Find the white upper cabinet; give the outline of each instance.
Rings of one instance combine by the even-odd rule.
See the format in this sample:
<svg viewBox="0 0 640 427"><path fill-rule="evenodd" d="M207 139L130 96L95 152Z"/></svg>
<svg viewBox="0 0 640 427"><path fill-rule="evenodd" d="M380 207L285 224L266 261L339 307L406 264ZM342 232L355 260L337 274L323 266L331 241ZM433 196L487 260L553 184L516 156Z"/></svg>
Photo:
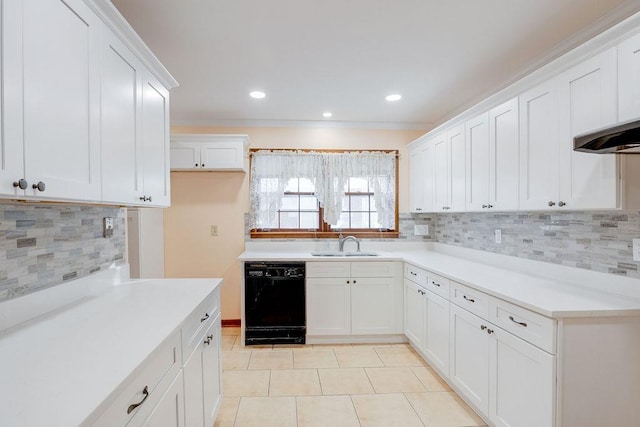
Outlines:
<svg viewBox="0 0 640 427"><path fill-rule="evenodd" d="M467 210L478 210L487 209L489 205L489 187L490 169L489 124L488 113L483 113L477 117L466 122L466 131L467 135L466 139L467 151L466 155L467 171L466 206Z"/></svg>
<svg viewBox="0 0 640 427"><path fill-rule="evenodd" d="M130 204L138 203L143 195L142 166L142 129L141 125L142 105L142 86L144 67L125 45L115 35L107 34L102 45L101 113L102 191L102 199L107 202Z"/></svg>
<svg viewBox="0 0 640 427"><path fill-rule="evenodd" d="M465 166L465 132L464 127L456 127L440 135L432 141L434 153L433 179L434 187L434 212L460 211L464 211L465 207L465 187L466 183Z"/></svg>
<svg viewBox="0 0 640 427"><path fill-rule="evenodd" d="M619 122L623 122L640 118L640 33L619 44L617 49L618 57L618 108Z"/></svg>
<svg viewBox="0 0 640 427"><path fill-rule="evenodd" d="M518 99L515 98L489 111L489 199L487 204L488 208L496 210L514 210L518 208L519 194L519 130Z"/></svg>
<svg viewBox="0 0 640 427"><path fill-rule="evenodd" d="M143 194L141 201L154 206L169 206L170 202L169 139L170 132L169 127L169 94L167 89L147 71L143 77L142 100L142 152Z"/></svg>
<svg viewBox="0 0 640 427"><path fill-rule="evenodd" d="M596 56L561 74L559 78L560 118L559 152L560 166L560 197L557 205L569 209L597 209L618 207L618 190L617 157L613 155L601 155L573 151L573 137L579 134L615 124L617 118L616 49L612 48Z"/></svg>
<svg viewBox="0 0 640 427"><path fill-rule="evenodd" d="M101 201L100 175L100 97L100 38L102 23L96 14L81 0L6 2L3 19L11 22L3 31L3 45L5 64L4 86L10 88L4 107L14 111L9 117L5 116L5 135L11 148L5 154L17 157L2 159L16 164L13 181L23 178L27 184L26 190L15 192L4 187L2 193L32 198Z"/></svg>
<svg viewBox="0 0 640 427"><path fill-rule="evenodd" d="M247 149L249 145L249 139L247 135L221 134L197 134L191 135L177 134L171 136L171 170L180 171L240 171L245 172L247 168Z"/></svg>
<svg viewBox="0 0 640 427"><path fill-rule="evenodd" d="M131 205L136 204L165 206L169 203L168 158L169 112L167 87L178 85L139 39L110 2L103 0L35 0L11 2L4 0L2 4L2 54L1 125L3 130L0 142L0 196L9 198L118 204ZM162 77L164 85L154 79L150 70Z"/></svg>
<svg viewBox="0 0 640 427"><path fill-rule="evenodd" d="M520 127L520 208L524 210L538 210L548 208L551 203L556 204L559 196L559 116L558 83L557 79L553 79L520 95L519 103Z"/></svg>
<svg viewBox="0 0 640 427"><path fill-rule="evenodd" d="M433 212L434 194L433 168L434 160L433 154L434 148L433 144L427 142L422 144L417 147L412 148L409 155L410 184L410 211L416 213Z"/></svg>

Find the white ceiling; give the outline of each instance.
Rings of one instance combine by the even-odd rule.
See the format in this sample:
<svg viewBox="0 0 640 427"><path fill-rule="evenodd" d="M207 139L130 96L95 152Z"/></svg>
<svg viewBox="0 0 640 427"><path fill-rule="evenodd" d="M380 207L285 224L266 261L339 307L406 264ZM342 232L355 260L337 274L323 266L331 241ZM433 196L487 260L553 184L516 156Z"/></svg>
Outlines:
<svg viewBox="0 0 640 427"><path fill-rule="evenodd" d="M640 9L639 0L195 0L112 0L115 5L181 85L172 91L171 117L174 125L298 126L318 124L365 127L427 129L504 87L518 78ZM252 89L267 92L266 99L254 100L247 95ZM391 104L383 99L389 93L402 93L403 100ZM331 111L334 115L329 121L321 116L324 111Z"/></svg>

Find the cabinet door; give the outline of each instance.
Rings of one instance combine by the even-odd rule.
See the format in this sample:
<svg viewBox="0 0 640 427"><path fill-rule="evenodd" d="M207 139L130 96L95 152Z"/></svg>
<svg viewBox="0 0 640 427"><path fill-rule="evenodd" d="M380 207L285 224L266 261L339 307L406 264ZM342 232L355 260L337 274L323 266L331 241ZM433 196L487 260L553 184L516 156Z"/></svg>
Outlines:
<svg viewBox="0 0 640 427"><path fill-rule="evenodd" d="M518 209L519 189L519 152L518 99L515 98L489 111L489 204L496 210L514 210Z"/></svg>
<svg viewBox="0 0 640 427"><path fill-rule="evenodd" d="M23 58L23 116L25 164L25 176L30 185L26 195L79 200L101 200L100 172L100 43L101 21L83 0L63 0L40 1L29 0L23 2L22 54ZM47 186L44 194L30 186L39 182Z"/></svg>
<svg viewBox="0 0 640 427"><path fill-rule="evenodd" d="M0 194L16 197L24 196L25 191L13 186L13 183L25 178L24 171L22 114L23 109L22 86L22 25L23 2L0 0L0 7L1 36L0 53L0 74L2 81L0 88L0 146Z"/></svg>
<svg viewBox="0 0 640 427"><path fill-rule="evenodd" d="M351 334L358 335L389 334L395 333L395 279L387 277L375 278L359 278L358 277L350 279L351 303Z"/></svg>
<svg viewBox="0 0 640 427"><path fill-rule="evenodd" d="M618 56L618 104L619 108L618 113L620 122L628 121L640 118L640 34L622 42L617 48Z"/></svg>
<svg viewBox="0 0 640 427"><path fill-rule="evenodd" d="M201 154L201 144L196 144L177 142L172 142L170 145L170 170L187 170L198 169L202 167L200 162Z"/></svg>
<svg viewBox="0 0 640 427"><path fill-rule="evenodd" d="M449 208L451 203L450 198L450 173L449 169L450 163L450 157L449 146L446 133L439 136L433 141L434 157L434 211L439 212L445 211Z"/></svg>
<svg viewBox="0 0 640 427"><path fill-rule="evenodd" d="M244 148L243 143L218 141L210 144L203 144L201 151L201 157L202 167L206 169L236 171L245 170L244 164L245 158Z"/></svg>
<svg viewBox="0 0 640 427"><path fill-rule="evenodd" d="M307 316L307 335L347 335L351 333L350 317L350 285L346 282L351 280L347 278L306 278L306 284L307 296L306 300Z"/></svg>
<svg viewBox="0 0 640 427"><path fill-rule="evenodd" d="M151 198L150 204L158 206L170 206L169 163L169 95L167 90L154 78L147 72L144 77L142 95L143 105L142 116L143 132L142 136L143 146L143 180L144 196Z"/></svg>
<svg viewBox="0 0 640 427"><path fill-rule="evenodd" d="M431 292L426 291L425 297L426 307L426 331L425 354L434 367L435 367L445 376L449 376L450 324L449 326L450 314L450 302Z"/></svg>
<svg viewBox="0 0 640 427"><path fill-rule="evenodd" d="M182 371L177 376L174 381L146 421L144 422L143 426L148 427L185 427L184 408L184 384Z"/></svg>
<svg viewBox="0 0 640 427"><path fill-rule="evenodd" d="M221 315L219 314L211 327L206 334L206 345L202 352L203 393L204 415L204 426L212 426L221 403L222 393L222 385L221 381L222 377L221 354Z"/></svg>
<svg viewBox="0 0 640 427"><path fill-rule="evenodd" d="M465 132L464 125L448 132L449 156L449 189L450 193L449 198L450 202L447 211L465 211L466 195L466 155Z"/></svg>
<svg viewBox="0 0 640 427"><path fill-rule="evenodd" d="M555 415L555 398L556 368L555 357L525 342L498 328L494 328L495 332L491 341L490 354L490 411L489 416L496 426L505 427L550 427L554 425Z"/></svg>
<svg viewBox="0 0 640 427"><path fill-rule="evenodd" d="M519 108L520 124L520 208L524 210L550 209L549 203L553 203L557 206L559 194L559 158L558 154L559 134L559 110L557 80L553 79L520 95L520 104Z"/></svg>
<svg viewBox="0 0 640 427"><path fill-rule="evenodd" d="M420 288L417 284L405 278L404 285L405 327L405 334L414 346L424 353L425 351L425 325L426 327L424 290Z"/></svg>
<svg viewBox="0 0 640 427"><path fill-rule="evenodd" d="M142 195L142 177L141 162L142 158L141 123L142 104L141 99L143 66L126 46L112 33L105 31L102 47L101 78L101 119L102 191L102 201L128 204L139 203Z"/></svg>
<svg viewBox="0 0 640 427"><path fill-rule="evenodd" d="M484 113L473 119L466 122L467 166L467 193L466 208L469 210L479 210L488 209L489 201L489 195L490 161L489 154L490 150L489 145L489 128L488 113Z"/></svg>
<svg viewBox="0 0 640 427"><path fill-rule="evenodd" d="M480 318L456 306L451 303L450 328L450 379L467 399L483 414L487 416L489 409L489 357L490 335L486 332L488 323Z"/></svg>
<svg viewBox="0 0 640 427"><path fill-rule="evenodd" d="M410 179L409 183L410 193L410 211L418 213L426 212L424 205L426 178L425 180L426 168L424 155L425 153L423 145L411 150L409 154L409 171Z"/></svg>
<svg viewBox="0 0 640 427"><path fill-rule="evenodd" d="M614 124L616 120L617 93L616 68L616 49L612 48L584 62L560 75L560 121L561 125L560 142L560 205L568 209L585 209L616 208L618 203L617 155L598 155L573 151L573 137L579 134Z"/></svg>

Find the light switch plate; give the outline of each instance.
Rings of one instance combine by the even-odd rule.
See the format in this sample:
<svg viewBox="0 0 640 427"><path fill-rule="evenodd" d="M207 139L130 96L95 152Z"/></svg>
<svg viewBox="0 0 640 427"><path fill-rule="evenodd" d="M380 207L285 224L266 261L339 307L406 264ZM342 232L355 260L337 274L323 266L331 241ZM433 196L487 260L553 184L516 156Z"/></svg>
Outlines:
<svg viewBox="0 0 640 427"><path fill-rule="evenodd" d="M640 238L636 238L634 239L633 240L633 261L640 261Z"/></svg>
<svg viewBox="0 0 640 427"><path fill-rule="evenodd" d="M502 242L501 229L496 229L495 232L495 243L497 244L501 244Z"/></svg>
<svg viewBox="0 0 640 427"><path fill-rule="evenodd" d="M417 236L425 236L429 235L429 225L414 225L414 234Z"/></svg>
<svg viewBox="0 0 640 427"><path fill-rule="evenodd" d="M114 219L111 217L107 217L103 218L103 237L108 238L113 236L114 226Z"/></svg>

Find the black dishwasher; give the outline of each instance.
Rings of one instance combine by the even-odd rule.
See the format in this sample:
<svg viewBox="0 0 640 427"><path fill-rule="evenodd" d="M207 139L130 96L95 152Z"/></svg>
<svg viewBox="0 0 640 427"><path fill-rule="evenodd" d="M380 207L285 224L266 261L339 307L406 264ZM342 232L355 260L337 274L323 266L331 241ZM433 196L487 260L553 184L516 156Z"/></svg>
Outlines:
<svg viewBox="0 0 640 427"><path fill-rule="evenodd" d="M245 266L245 345L270 344L304 344L306 332L305 287L305 264L292 262L285 263L247 262Z"/></svg>

